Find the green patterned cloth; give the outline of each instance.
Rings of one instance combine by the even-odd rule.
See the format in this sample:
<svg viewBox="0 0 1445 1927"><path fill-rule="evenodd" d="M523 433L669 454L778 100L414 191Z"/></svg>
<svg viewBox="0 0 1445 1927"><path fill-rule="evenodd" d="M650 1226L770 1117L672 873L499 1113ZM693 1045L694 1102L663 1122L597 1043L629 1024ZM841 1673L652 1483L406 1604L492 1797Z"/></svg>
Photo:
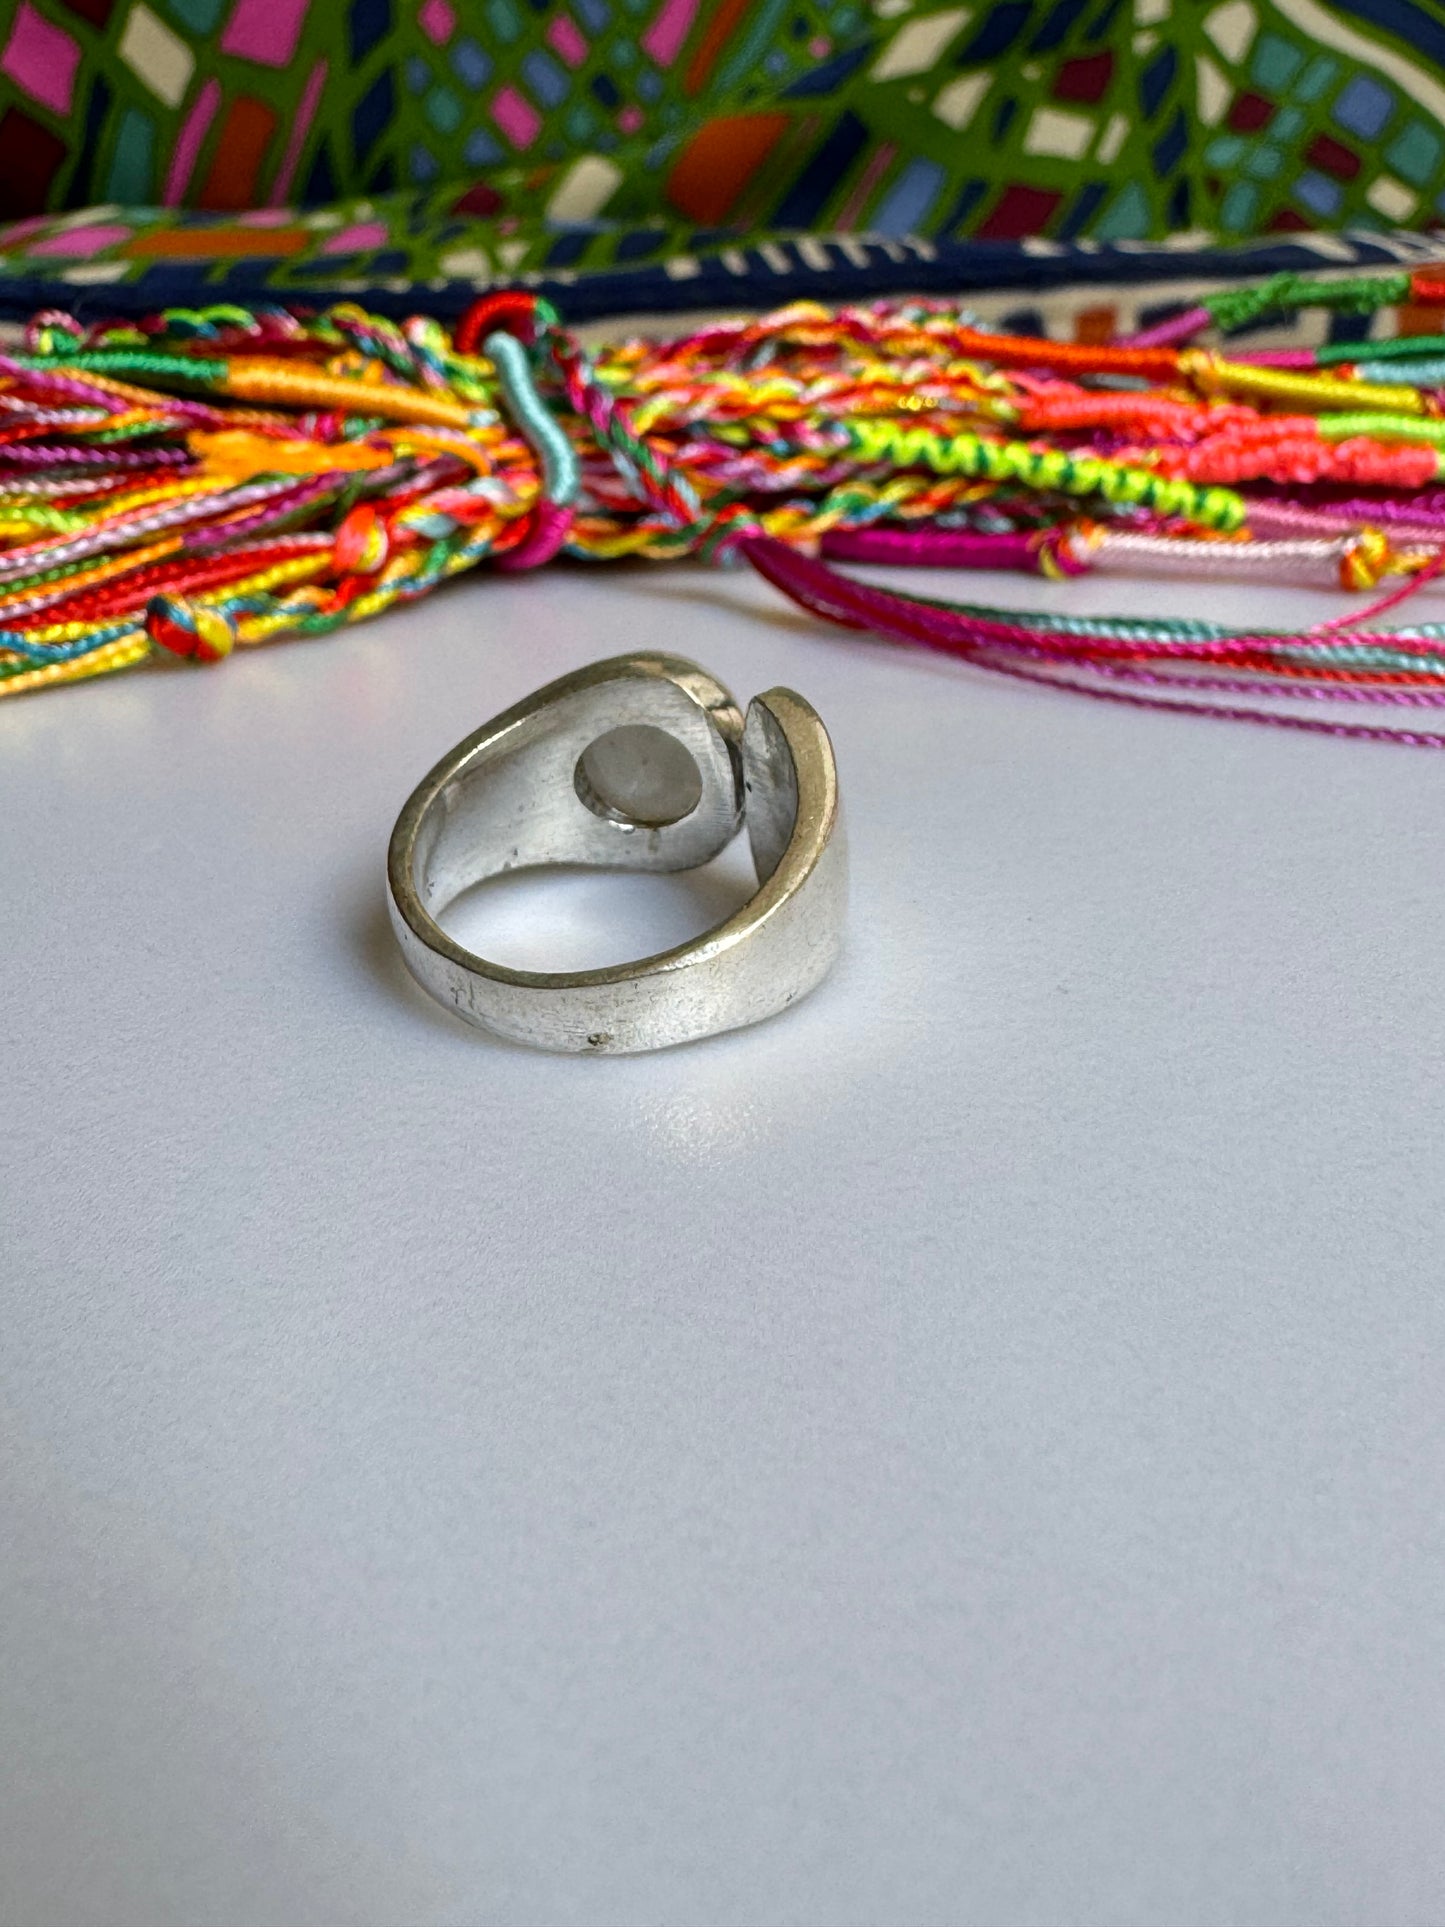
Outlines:
<svg viewBox="0 0 1445 1927"><path fill-rule="evenodd" d="M1036 236L1066 242L1429 225L1445 205L1445 7L1433 0L992 0L969 6L915 0L436 0L2 0L0 18L0 213L32 219L0 235L0 275L95 288L149 277L166 300L189 286L288 286L288 264L329 262L336 287L489 280L529 271L558 276L723 247L729 237L826 232L1008 243Z"/></svg>

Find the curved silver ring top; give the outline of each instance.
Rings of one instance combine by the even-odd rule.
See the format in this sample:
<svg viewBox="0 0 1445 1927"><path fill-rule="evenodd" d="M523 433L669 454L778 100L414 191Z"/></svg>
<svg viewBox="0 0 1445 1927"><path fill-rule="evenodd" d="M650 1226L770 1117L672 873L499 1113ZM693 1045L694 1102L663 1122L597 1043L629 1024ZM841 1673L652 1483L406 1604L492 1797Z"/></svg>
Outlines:
<svg viewBox="0 0 1445 1927"><path fill-rule="evenodd" d="M428 992L468 1022L514 1041L556 1051L623 1054L664 1047L754 1023L798 1000L822 979L838 954L846 899L846 858L832 745L820 719L801 696L779 687L752 700L745 720L729 691L695 664L664 654L635 654L600 662L548 685L462 741L420 783L400 814L389 845L388 872L390 917L410 971ZM512 870L549 864L658 871L688 870L714 858L745 824L759 885L756 895L719 925L687 943L631 963L587 971L535 973L492 963L453 942L436 920L450 902L478 881Z"/></svg>

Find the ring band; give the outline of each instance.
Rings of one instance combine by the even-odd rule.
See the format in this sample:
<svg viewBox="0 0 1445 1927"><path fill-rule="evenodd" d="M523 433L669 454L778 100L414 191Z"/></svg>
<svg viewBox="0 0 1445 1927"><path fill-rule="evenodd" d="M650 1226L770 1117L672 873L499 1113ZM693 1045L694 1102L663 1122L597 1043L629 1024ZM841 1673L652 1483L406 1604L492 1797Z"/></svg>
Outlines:
<svg viewBox="0 0 1445 1927"><path fill-rule="evenodd" d="M661 654L635 654L600 662L548 685L459 743L423 780L401 811L388 848L389 908L411 974L433 997L470 1023L516 1042L556 1051L617 1054L659 1048L755 1023L797 1001L822 979L838 954L846 897L846 858L832 745L819 717L797 693L778 687L752 700L745 720L729 691L695 664ZM631 963L581 972L536 973L492 963L455 943L435 918L476 882L513 870L553 864L662 872L692 869L716 857L745 823L760 887L747 903L717 926L689 942Z"/></svg>

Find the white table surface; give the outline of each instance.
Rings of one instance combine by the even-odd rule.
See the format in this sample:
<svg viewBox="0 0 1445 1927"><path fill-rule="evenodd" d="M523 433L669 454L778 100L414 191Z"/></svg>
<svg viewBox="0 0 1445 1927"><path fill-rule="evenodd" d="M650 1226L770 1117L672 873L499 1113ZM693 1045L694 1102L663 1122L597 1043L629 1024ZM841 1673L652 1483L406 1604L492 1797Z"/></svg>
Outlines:
<svg viewBox="0 0 1445 1927"><path fill-rule="evenodd" d="M16 1927L1440 1927L1445 1907L1445 758L1127 712L1018 686L812 624L748 576L634 569L469 582L355 633L0 707L0 949L6 996L0 1353L0 1921ZM462 734L553 675L632 646L691 653L743 696L784 680L811 698L835 735L855 885L846 961L807 1004L758 1030L647 1058L572 1061L496 1045L432 1007L403 974L381 906L384 841L413 781ZM728 881L517 880L473 907L515 959L611 958L712 920ZM1341 605L1286 594L988 578L961 592L1006 601L1297 618Z"/></svg>

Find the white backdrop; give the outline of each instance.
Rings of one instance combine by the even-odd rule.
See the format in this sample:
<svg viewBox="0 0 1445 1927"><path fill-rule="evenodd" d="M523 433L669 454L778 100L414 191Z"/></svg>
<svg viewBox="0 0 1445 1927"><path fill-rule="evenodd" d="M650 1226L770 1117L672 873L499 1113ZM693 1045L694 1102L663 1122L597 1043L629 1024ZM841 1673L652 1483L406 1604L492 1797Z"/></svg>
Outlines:
<svg viewBox="0 0 1445 1927"><path fill-rule="evenodd" d="M1445 1288L1445 758L1108 709L816 627L746 575L606 570L471 582L353 634L0 707L0 954L6 997L0 1394L0 1920L19 1927L1436 1927L1445 1915ZM692 653L743 697L789 681L821 710L838 748L855 879L846 962L808 1003L763 1028L649 1058L560 1060L494 1044L431 1006L401 970L381 906L384 841L413 782L459 736L554 674L632 646ZM518 883L472 908L511 957L578 963L650 948L717 913L729 879ZM981 598L1293 620L1341 605L1283 594L994 578L963 585Z"/></svg>

